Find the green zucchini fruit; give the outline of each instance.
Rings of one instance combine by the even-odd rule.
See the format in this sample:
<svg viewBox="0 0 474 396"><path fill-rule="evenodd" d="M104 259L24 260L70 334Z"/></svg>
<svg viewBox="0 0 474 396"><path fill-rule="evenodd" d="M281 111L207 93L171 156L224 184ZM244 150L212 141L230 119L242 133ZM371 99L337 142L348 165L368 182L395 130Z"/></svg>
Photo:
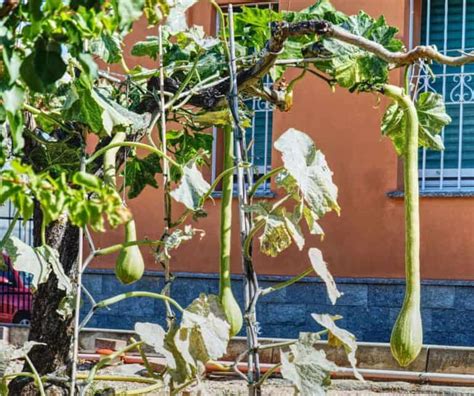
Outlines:
<svg viewBox="0 0 474 396"><path fill-rule="evenodd" d="M133 245L122 248L119 254L116 262L115 271L116 276L120 281L122 283L128 285L133 283L141 279L143 275L145 267L143 258L139 248L137 245ZM134 219L125 224L125 242L132 242L136 241L136 232Z"/></svg>

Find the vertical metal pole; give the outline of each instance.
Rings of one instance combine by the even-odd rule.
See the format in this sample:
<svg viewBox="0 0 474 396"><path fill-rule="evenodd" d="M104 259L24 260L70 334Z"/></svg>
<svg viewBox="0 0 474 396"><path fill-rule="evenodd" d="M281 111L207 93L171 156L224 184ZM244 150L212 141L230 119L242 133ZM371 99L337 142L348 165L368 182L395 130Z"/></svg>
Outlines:
<svg viewBox="0 0 474 396"><path fill-rule="evenodd" d="M72 360L71 379L70 396L75 396L76 379L77 373L77 366L79 345L80 325L80 312L81 302L82 280L83 251L83 240L84 232L82 227L79 229L78 254L76 273L76 299L75 303L74 320L73 349ZM81 159L80 171L85 171L85 158L83 153Z"/></svg>
<svg viewBox="0 0 474 396"><path fill-rule="evenodd" d="M240 234L241 243L242 247L249 234L251 227L251 215L243 209L248 203L248 192L244 175L243 162L246 157L245 132L240 125L238 102L238 94L237 77L235 53L235 44L233 14L233 8L231 3L228 8L229 28L229 35L230 63L229 67L231 83L231 89L229 93L229 102L234 121L235 158L236 158L239 206ZM253 267L252 259L246 258L242 253L242 264L244 275L245 312L244 317L246 327L247 345L249 351L248 356L248 375L249 395L261 395L260 388L255 385L258 381L260 376L258 348L257 325L255 307L259 292L257 277ZM247 185L251 183L251 180L247 180ZM246 173L248 178L250 173Z"/></svg>
<svg viewBox="0 0 474 396"><path fill-rule="evenodd" d="M165 95L164 86L164 72L163 41L162 26L158 25L159 51L159 74L160 96L160 127L162 147L162 150L165 154L167 150L166 125ZM169 171L169 164L167 159L163 157L163 165L164 205L163 209L164 213L164 231L163 235L165 238L168 234L171 223L171 207L170 194ZM171 278L169 259L165 259L162 263L164 268L164 279L165 283L162 292L165 295L170 296ZM174 320L175 316L170 304L166 301L165 303L167 314L168 327L170 326Z"/></svg>

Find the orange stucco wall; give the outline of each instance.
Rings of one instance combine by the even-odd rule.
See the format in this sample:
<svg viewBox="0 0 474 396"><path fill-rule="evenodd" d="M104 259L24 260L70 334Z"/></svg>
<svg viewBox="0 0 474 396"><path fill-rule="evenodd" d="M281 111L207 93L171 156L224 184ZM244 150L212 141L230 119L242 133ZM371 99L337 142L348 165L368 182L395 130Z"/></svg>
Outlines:
<svg viewBox="0 0 474 396"><path fill-rule="evenodd" d="M274 112L273 139L278 138L287 128L294 127L309 134L325 154L340 192L341 217L329 213L321 222L326 232L324 241L308 235L305 249L300 253L294 246L274 260L256 253L255 260L257 271L262 274L294 274L308 267L307 248L317 246L322 250L333 274L346 277L402 277L404 252L403 200L387 198L386 193L397 188L400 182L400 164L390 142L381 137L379 126L386 102L370 94L351 94L341 89L333 93L319 79L308 76L296 89L293 109L288 113ZM421 198L422 276L429 279L474 279L474 246L471 235L474 228L474 201L468 198ZM172 265L173 271L214 272L218 271L218 258L219 200L207 204L208 217L192 225L206 231L206 236L184 244L174 255ZM355 13L362 9L374 16L384 14L389 23L399 27L402 35L408 30L408 0L333 0L334 5L346 13ZM142 197L129 202L137 221L140 237L159 238L162 227L162 191L147 188ZM214 20L214 14L208 3L203 2L192 9L189 15L190 22L203 25L209 29ZM233 272L240 272L238 223L236 220L233 238ZM121 230L96 236L98 246L106 246L120 238ZM284 0L279 4L282 8L301 9L313 2L310 0ZM129 38L132 42L154 32L144 33L144 29L137 29ZM112 267L114 259L109 258L95 264L101 267ZM161 270L148 255L148 269ZM400 83L400 72L394 72L391 77L394 84ZM273 165L277 166L281 163L275 151L272 156ZM151 67L153 62L140 60L146 66ZM238 212L234 204L234 215L237 220ZM129 63L138 61L128 57Z"/></svg>

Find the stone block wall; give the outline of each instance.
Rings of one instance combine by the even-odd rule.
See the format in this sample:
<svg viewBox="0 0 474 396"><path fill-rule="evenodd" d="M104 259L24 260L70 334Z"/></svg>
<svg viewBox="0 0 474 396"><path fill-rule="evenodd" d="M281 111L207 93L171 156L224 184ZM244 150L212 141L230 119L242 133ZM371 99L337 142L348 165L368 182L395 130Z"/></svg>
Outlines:
<svg viewBox="0 0 474 396"><path fill-rule="evenodd" d="M339 289L344 295L332 306L326 294L325 286L319 279L314 277L305 279L287 288L260 298L257 312L262 336L292 338L302 331L316 331L321 330L311 317L311 313L329 313L344 316L338 324L354 333L358 340L372 342L388 342L393 324L397 316L403 300L404 290L404 281L397 279L361 279L341 278L336 280ZM437 281L422 281L422 313L424 328L424 344L432 344L474 346L474 281ZM130 298L112 306L110 310L104 309L97 311L87 327L132 329L136 321L147 321L165 324L165 309L162 301L146 298ZM84 277L84 284L97 301L128 291L138 290L159 292L164 285L162 273L147 273L142 280L131 286L122 286L110 270L89 270ZM202 292L218 294L218 278L216 274L200 274L178 273L172 287L172 295L181 305L186 306ZM261 276L261 286L266 287L289 278L273 276ZM234 293L240 304L243 302L241 277L235 277ZM86 297L82 308L84 316L91 306Z"/></svg>

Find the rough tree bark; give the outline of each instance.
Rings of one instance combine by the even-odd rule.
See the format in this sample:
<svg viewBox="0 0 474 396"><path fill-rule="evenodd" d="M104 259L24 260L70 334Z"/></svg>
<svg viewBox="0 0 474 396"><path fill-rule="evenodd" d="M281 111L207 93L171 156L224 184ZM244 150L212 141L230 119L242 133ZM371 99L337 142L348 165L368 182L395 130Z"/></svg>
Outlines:
<svg viewBox="0 0 474 396"><path fill-rule="evenodd" d="M55 373L59 375L68 373L70 366L71 341L73 333L73 318L64 319L56 312L62 299L66 295L63 290L58 289L56 276L52 274L46 283L41 284L33 295L32 316L29 340L43 343L46 345L38 345L33 348L29 355L35 367L40 375ZM59 251L60 259L65 272L71 279L75 275L77 263L79 229L68 222L66 215L62 217L48 226L46 230L46 243ZM9 390L11 395L36 395L37 391L33 383L29 379L19 378L10 384ZM34 244L38 247L41 243L41 222L42 216L40 210L36 204L34 219ZM49 384L48 394L61 395L68 395L68 388ZM25 364L24 371L30 371L29 367Z"/></svg>

